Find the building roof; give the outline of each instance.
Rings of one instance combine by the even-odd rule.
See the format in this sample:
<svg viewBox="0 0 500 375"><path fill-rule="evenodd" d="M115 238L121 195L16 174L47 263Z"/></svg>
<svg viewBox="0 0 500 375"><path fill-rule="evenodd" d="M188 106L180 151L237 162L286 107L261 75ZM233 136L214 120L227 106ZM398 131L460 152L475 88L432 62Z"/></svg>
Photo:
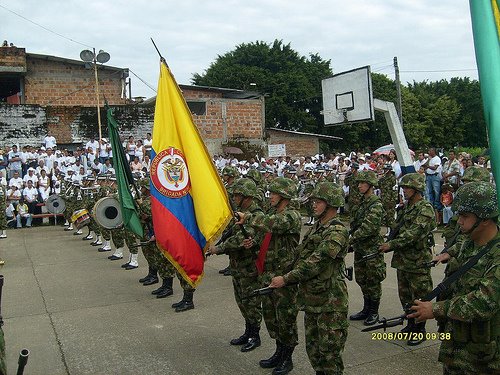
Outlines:
<svg viewBox="0 0 500 375"><path fill-rule="evenodd" d="M90 63L87 63L83 61L48 55L31 53L26 53L26 57L28 58L46 60L65 63L74 65L78 65L86 68L90 67ZM105 70L118 71L125 71L128 78L128 68L121 68L102 64L104 65L99 65L99 69Z"/></svg>
<svg viewBox="0 0 500 375"><path fill-rule="evenodd" d="M321 134L309 133L294 131L275 128L266 128L266 131L270 130L280 132L292 134L294 135L307 136L313 137L326 140L343 140L343 138L342 137L330 136Z"/></svg>
<svg viewBox="0 0 500 375"><path fill-rule="evenodd" d="M236 89L223 88L217 87L204 86L192 85L179 84L179 88L182 90L192 90L203 91L218 92L222 94L222 98L233 99L260 99L263 95L257 92L253 91L248 91ZM149 105L154 105L156 99L156 95L143 101L140 105L148 106Z"/></svg>

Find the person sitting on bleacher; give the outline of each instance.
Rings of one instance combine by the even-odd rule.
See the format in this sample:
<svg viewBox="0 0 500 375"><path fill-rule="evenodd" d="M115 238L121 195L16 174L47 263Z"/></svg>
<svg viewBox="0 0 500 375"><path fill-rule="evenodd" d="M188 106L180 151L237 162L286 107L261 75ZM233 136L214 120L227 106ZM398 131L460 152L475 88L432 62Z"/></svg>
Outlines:
<svg viewBox="0 0 500 375"><path fill-rule="evenodd" d="M22 224L25 220L26 226L27 227L31 227L32 218L32 214L29 211L28 205L25 203L23 198L21 198L18 205L16 209L17 213L17 228L22 228Z"/></svg>

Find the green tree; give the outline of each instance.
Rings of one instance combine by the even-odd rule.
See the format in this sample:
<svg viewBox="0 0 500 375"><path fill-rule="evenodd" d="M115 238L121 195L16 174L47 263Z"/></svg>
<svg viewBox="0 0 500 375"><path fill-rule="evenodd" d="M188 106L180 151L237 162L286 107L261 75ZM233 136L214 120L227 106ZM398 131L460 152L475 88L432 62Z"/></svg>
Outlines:
<svg viewBox="0 0 500 375"><path fill-rule="evenodd" d="M323 126L323 116L319 113L322 109L321 84L322 79L331 76L330 60L324 60L317 54L310 54L308 58L301 56L291 48L290 44L285 44L279 39L270 44L261 41L240 44L233 50L217 58L203 74L195 73L192 78L192 83L198 85L232 88L247 90L253 89L251 84L255 84L258 91L266 95L266 126L292 130L298 130L308 132L320 132Z"/></svg>

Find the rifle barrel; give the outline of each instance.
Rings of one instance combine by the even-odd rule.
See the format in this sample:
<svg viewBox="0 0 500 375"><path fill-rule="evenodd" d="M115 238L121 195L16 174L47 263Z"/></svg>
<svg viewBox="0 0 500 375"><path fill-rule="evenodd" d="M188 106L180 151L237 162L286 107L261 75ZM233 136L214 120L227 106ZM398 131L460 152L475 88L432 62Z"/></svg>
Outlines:
<svg viewBox="0 0 500 375"><path fill-rule="evenodd" d="M25 348L20 351L18 362L18 364L17 375L23 375L24 371L24 369L28 361L28 358L30 353L28 349Z"/></svg>

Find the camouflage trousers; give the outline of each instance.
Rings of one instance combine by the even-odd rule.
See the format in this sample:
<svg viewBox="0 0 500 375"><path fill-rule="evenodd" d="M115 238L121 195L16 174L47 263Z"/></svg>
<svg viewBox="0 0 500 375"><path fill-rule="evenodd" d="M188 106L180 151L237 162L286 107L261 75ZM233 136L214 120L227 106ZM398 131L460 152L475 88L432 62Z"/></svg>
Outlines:
<svg viewBox="0 0 500 375"><path fill-rule="evenodd" d="M122 248L124 247L125 239L125 231L123 228L119 228L117 229L112 229L111 232L111 236L114 244L116 248Z"/></svg>
<svg viewBox="0 0 500 375"><path fill-rule="evenodd" d="M232 279L235 299L242 315L247 323L261 327L260 324L262 319L261 300L260 296L246 298L251 294L253 290L260 288L260 284L258 281L258 276L245 277L233 275Z"/></svg>
<svg viewBox="0 0 500 375"><path fill-rule="evenodd" d="M452 352L453 348L452 347L447 356L443 356L442 351L444 345L448 346L450 344L447 340L446 344L443 340L443 344L442 342L438 360L443 363L443 375L483 375L500 374L500 369L496 368L496 369L487 361L480 363L473 361L469 354L462 347L462 349L455 348L456 352ZM455 353L459 355L455 358Z"/></svg>
<svg viewBox="0 0 500 375"><path fill-rule="evenodd" d="M7 219L5 211L5 207L4 205L0 205L0 230L4 230L7 229ZM3 209L1 208L2 206L3 208Z"/></svg>
<svg viewBox="0 0 500 375"><path fill-rule="evenodd" d="M179 280L181 286L184 291L189 292L193 292L196 290L190 284L185 281L183 277L179 274L175 268L167 258L163 254L154 242L152 243L141 247L146 260L149 266L158 271L159 276L163 279L172 278L175 274Z"/></svg>
<svg viewBox="0 0 500 375"><path fill-rule="evenodd" d="M265 324L271 338L276 340L289 347L294 347L298 344L297 317L298 312L297 299L298 285L293 285L275 289L271 294L262 297L262 311Z"/></svg>
<svg viewBox="0 0 500 375"><path fill-rule="evenodd" d="M321 371L325 374L333 375L342 374L344 369L342 355L347 338L348 328L347 316L346 313L330 312L314 313L306 312L304 319L306 343L306 351L311 364L315 371Z"/></svg>
<svg viewBox="0 0 500 375"><path fill-rule="evenodd" d="M386 225L386 226L391 228L394 227L395 221L395 214L396 210L395 209L396 203L391 201L387 202L383 201L384 217L382 221L382 224Z"/></svg>
<svg viewBox="0 0 500 375"><path fill-rule="evenodd" d="M380 300L382 293L382 288L381 283L386 277L386 266L383 255L382 253L379 257L362 262L357 263L356 261L363 256L356 251L355 254L355 264L354 262L355 280L360 287L363 295L371 298L375 300Z"/></svg>
<svg viewBox="0 0 500 375"><path fill-rule="evenodd" d="M6 358L5 341L4 337L4 333L2 328L0 328L0 375L7 375Z"/></svg>
<svg viewBox="0 0 500 375"><path fill-rule="evenodd" d="M124 240L129 250L130 254L138 254L139 248L140 247L135 246L133 246L137 244L137 239L138 237L132 232L128 230L124 230Z"/></svg>
<svg viewBox="0 0 500 375"><path fill-rule="evenodd" d="M101 235L102 236L104 240L109 241L111 238L111 230L105 228L98 224L92 216L88 227L90 231L94 231L94 232L97 236Z"/></svg>
<svg viewBox="0 0 500 375"><path fill-rule="evenodd" d="M430 269L422 271L422 273L413 273L397 269L398 292L400 301L404 308L407 304L413 304L414 300L422 298L432 290L433 286Z"/></svg>

